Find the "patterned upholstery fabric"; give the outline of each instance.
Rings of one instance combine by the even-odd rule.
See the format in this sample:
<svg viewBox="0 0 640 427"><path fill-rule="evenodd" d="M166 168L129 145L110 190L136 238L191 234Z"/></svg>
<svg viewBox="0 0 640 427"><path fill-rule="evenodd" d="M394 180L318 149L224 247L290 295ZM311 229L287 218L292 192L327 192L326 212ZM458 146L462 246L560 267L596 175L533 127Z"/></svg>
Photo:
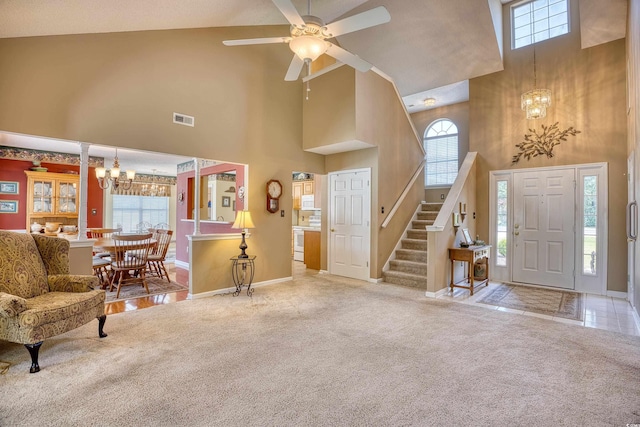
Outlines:
<svg viewBox="0 0 640 427"><path fill-rule="evenodd" d="M93 289L99 284L95 276L69 275L69 242L65 239L4 231L0 231L0 339L23 344L34 344L52 336L58 335L78 327L104 314L105 291Z"/></svg>
<svg viewBox="0 0 640 427"><path fill-rule="evenodd" d="M0 230L0 292L4 292L24 298L29 298L40 295L48 291L47 274L45 267L32 235Z"/></svg>
<svg viewBox="0 0 640 427"><path fill-rule="evenodd" d="M12 317L16 316L27 309L27 301L23 298L13 295L0 292L0 317Z"/></svg>
<svg viewBox="0 0 640 427"><path fill-rule="evenodd" d="M41 257L44 262L46 269L48 275L61 274L69 274L69 256L70 242L65 239L51 239L50 237L34 234L33 237L40 253Z"/></svg>

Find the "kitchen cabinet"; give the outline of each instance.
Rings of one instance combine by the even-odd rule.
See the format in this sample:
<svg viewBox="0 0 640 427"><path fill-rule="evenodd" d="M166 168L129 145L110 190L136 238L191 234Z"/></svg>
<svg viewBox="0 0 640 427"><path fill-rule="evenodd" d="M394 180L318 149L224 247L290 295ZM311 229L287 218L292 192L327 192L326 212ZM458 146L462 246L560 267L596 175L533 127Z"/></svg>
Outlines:
<svg viewBox="0 0 640 427"><path fill-rule="evenodd" d="M299 210L301 207L302 186L302 182L295 182L295 180L292 184L292 188L293 208L295 210Z"/></svg>
<svg viewBox="0 0 640 427"><path fill-rule="evenodd" d="M304 263L308 269L320 270L321 246L321 235L320 231L316 231L304 230Z"/></svg>
<svg viewBox="0 0 640 427"><path fill-rule="evenodd" d="M36 222L44 226L46 222L57 222L63 225L77 225L79 201L79 175L71 174L30 171L25 171L27 178L26 230L31 232L31 225Z"/></svg>
<svg viewBox="0 0 640 427"><path fill-rule="evenodd" d="M302 205L301 200L303 195L315 195L315 188L314 181L294 181L292 184L293 210L298 210L302 209Z"/></svg>

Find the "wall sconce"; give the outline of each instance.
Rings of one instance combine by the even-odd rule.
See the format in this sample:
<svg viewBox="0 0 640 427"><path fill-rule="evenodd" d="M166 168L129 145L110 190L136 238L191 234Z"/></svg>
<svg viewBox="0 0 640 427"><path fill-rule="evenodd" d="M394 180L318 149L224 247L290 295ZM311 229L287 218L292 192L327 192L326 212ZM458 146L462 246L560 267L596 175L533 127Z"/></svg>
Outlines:
<svg viewBox="0 0 640 427"><path fill-rule="evenodd" d="M464 221L467 214L466 211L466 203L460 202L459 205L459 211L462 223Z"/></svg>
<svg viewBox="0 0 640 427"><path fill-rule="evenodd" d="M455 234L457 234L457 231L458 229L461 224L460 218L460 214L456 212L453 212L452 215L452 225L454 229Z"/></svg>
<svg viewBox="0 0 640 427"><path fill-rule="evenodd" d="M118 188L121 185L123 189L127 190L131 188L133 179L135 178L135 170L126 170L126 176L127 178L125 182L120 181L120 168L116 148L116 151L113 166L109 172L109 178L106 177L107 171L104 167L99 167L95 169L96 176L99 182L100 188L104 190L108 188L110 184L114 190Z"/></svg>

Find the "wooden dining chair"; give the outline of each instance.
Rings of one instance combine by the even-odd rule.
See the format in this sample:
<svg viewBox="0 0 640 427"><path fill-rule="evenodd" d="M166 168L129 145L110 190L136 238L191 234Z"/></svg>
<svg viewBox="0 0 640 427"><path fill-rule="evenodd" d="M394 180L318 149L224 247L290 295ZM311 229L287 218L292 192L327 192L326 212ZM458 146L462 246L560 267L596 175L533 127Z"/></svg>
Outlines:
<svg viewBox="0 0 640 427"><path fill-rule="evenodd" d="M149 294L148 286L146 282L146 276L147 258L152 245L152 233L145 234L115 234L112 236L115 252L114 251L115 259L111 261L112 276L109 291L113 291L113 287L117 285L117 291L116 298L119 298L120 292L123 285L136 284L141 284Z"/></svg>
<svg viewBox="0 0 640 427"><path fill-rule="evenodd" d="M114 233L118 233L122 231L122 228L93 228L88 230L89 238L111 238ZM110 257L111 254L108 252L99 252L94 254L94 256L105 258Z"/></svg>
<svg viewBox="0 0 640 427"><path fill-rule="evenodd" d="M156 229L153 235L153 239L157 241L156 245L152 250L147 259L148 267L148 271L150 275L157 276L161 278L165 277L170 283L170 279L164 263L169 246L171 242L173 231L165 229Z"/></svg>

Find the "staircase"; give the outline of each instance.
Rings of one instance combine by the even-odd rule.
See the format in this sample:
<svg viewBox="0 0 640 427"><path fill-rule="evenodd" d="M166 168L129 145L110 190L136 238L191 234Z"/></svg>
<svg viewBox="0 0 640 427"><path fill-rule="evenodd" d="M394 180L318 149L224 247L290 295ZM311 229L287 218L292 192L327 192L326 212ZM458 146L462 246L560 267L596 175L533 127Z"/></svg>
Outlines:
<svg viewBox="0 0 640 427"><path fill-rule="evenodd" d="M427 235L426 226L433 224L443 203L422 203L421 208L412 220L410 228L407 229L407 236L401 240L401 248L396 250L395 255L395 259L391 260L389 270L383 272L383 282L425 289L427 288Z"/></svg>

